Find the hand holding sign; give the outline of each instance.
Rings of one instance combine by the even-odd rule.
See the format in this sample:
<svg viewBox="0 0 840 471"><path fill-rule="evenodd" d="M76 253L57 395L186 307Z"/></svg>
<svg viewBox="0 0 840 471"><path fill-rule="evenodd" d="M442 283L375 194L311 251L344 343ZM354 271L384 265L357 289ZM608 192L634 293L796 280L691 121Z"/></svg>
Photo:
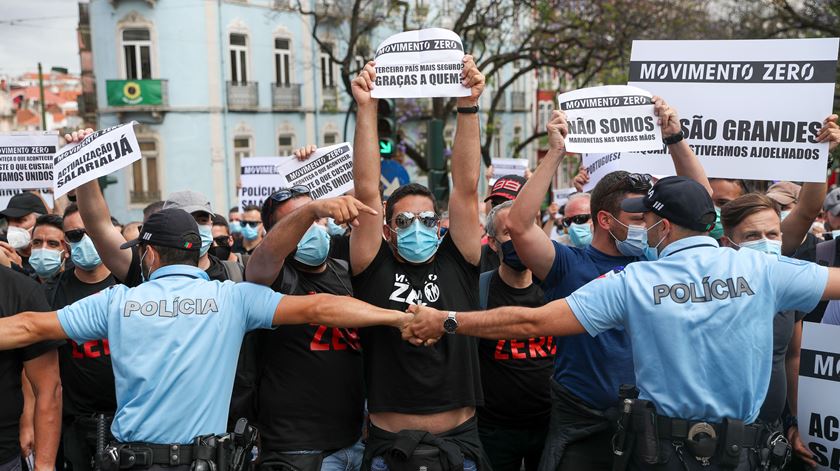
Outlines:
<svg viewBox="0 0 840 471"><path fill-rule="evenodd" d="M552 112L552 119L547 125L549 144L550 149L565 153L565 139L568 134L568 126L565 113L561 111L556 110Z"/></svg>
<svg viewBox="0 0 840 471"><path fill-rule="evenodd" d="M658 124L661 129L661 135L664 137L669 137L677 134L681 132L681 125L676 110L672 108L660 97L655 96L651 98L654 105L654 113L658 118Z"/></svg>
<svg viewBox="0 0 840 471"><path fill-rule="evenodd" d="M466 55L463 57L464 69L461 74L462 84L466 87L470 89L470 96L466 97L462 97L458 99L458 106L463 107L476 106L480 97L485 87L485 77L478 69L474 61L473 55Z"/></svg>
<svg viewBox="0 0 840 471"><path fill-rule="evenodd" d="M830 152L837 148L838 144L840 144L840 126L837 125L838 115L833 114L823 121L823 126L817 134L817 142L821 143L825 142L829 142L829 150Z"/></svg>

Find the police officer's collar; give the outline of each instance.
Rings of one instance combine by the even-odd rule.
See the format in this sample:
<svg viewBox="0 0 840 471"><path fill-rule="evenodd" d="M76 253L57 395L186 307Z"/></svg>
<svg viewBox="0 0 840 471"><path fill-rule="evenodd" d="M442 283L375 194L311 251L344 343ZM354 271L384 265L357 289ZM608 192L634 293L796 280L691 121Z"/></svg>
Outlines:
<svg viewBox="0 0 840 471"><path fill-rule="evenodd" d="M673 242L663 249L660 255L660 258L665 257L674 253L696 247L708 247L719 248L719 244L714 238L707 236L691 236Z"/></svg>
<svg viewBox="0 0 840 471"><path fill-rule="evenodd" d="M209 277L204 270L194 266L186 265L168 265L159 268L152 273L149 280L154 280L162 277L175 276L183 276L193 278L197 278L209 281Z"/></svg>

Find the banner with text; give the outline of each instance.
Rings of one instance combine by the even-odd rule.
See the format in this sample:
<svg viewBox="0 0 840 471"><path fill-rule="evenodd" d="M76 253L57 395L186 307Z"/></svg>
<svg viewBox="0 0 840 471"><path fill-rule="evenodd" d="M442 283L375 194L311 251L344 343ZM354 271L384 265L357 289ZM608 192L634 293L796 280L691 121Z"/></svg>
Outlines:
<svg viewBox="0 0 840 471"><path fill-rule="evenodd" d="M566 138L566 149L570 152L610 152L659 150L662 146L661 129L657 122L650 93L639 88L627 86L602 86L576 90L558 95L559 108L566 113L569 133Z"/></svg>
<svg viewBox="0 0 840 471"><path fill-rule="evenodd" d="M499 178L506 175L516 175L525 177L528 166L528 159L508 158L494 158L491 160L493 173L490 180L491 185Z"/></svg>
<svg viewBox="0 0 840 471"><path fill-rule="evenodd" d="M840 402L836 400L840 393L840 326L804 322L803 327L800 360L798 395L798 411L799 431L802 442L810 450L818 464L816 469L820 471L837 470L840 466Z"/></svg>
<svg viewBox="0 0 840 471"><path fill-rule="evenodd" d="M571 195L578 191L573 187L571 188L565 188L553 190L553 202L561 207L565 205L568 201Z"/></svg>
<svg viewBox="0 0 840 471"><path fill-rule="evenodd" d="M5 209L8 205L10 200L13 196L31 190L17 189L0 189L0 208ZM40 196L48 208L51 209L54 207L54 200L51 188L42 188L38 190L32 190Z"/></svg>
<svg viewBox="0 0 840 471"><path fill-rule="evenodd" d="M591 191L595 186L606 174L619 170L623 170L632 173L640 173L660 177L677 175L670 154L648 154L628 152L617 152L606 154L582 154L582 166L586 168L590 178L588 183L583 186L583 191Z"/></svg>
<svg viewBox="0 0 840 471"><path fill-rule="evenodd" d="M16 132L0 134L0 189L29 189L53 186L53 157L59 147L58 131L35 131L33 132Z"/></svg>
<svg viewBox="0 0 840 471"><path fill-rule="evenodd" d="M823 182L826 176L828 143L817 144L815 134L832 111L838 51L838 38L824 39L671 41L634 41L631 56L629 85L640 87L663 98L678 111L685 135L710 177Z"/></svg>
<svg viewBox="0 0 840 471"><path fill-rule="evenodd" d="M127 123L96 131L77 144L67 146L58 151L53 158L54 178L53 188L55 197L58 198L83 184L112 173L129 165L142 158L133 127L136 122Z"/></svg>
<svg viewBox="0 0 840 471"><path fill-rule="evenodd" d="M461 80L464 52L460 37L452 31L438 28L427 29L403 32L393 35L380 44L375 53L376 70L375 87L370 94L374 98L462 97L471 95L470 89L463 86Z"/></svg>

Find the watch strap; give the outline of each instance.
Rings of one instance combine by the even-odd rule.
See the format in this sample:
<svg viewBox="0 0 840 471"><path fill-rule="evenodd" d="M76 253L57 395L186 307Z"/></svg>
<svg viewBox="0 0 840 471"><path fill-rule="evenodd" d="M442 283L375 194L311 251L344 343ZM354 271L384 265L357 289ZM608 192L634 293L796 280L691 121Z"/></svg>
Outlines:
<svg viewBox="0 0 840 471"><path fill-rule="evenodd" d="M464 107L458 107L457 110L458 113L467 114L474 114L478 113L479 109L479 105L474 105L476 106Z"/></svg>
<svg viewBox="0 0 840 471"><path fill-rule="evenodd" d="M677 143L683 140L684 139L684 135L682 131L682 129L680 132L670 136L666 137L663 138L663 143L667 145L672 145Z"/></svg>

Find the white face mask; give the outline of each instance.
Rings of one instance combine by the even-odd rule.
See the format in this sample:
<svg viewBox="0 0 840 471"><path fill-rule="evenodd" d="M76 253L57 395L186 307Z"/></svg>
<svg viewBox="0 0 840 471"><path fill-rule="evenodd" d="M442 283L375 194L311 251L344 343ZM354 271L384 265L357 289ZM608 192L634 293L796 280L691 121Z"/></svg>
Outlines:
<svg viewBox="0 0 840 471"><path fill-rule="evenodd" d="M16 226L9 226L7 232L7 238L8 242L13 248L17 250L22 249L26 247L30 244L31 240L31 235L29 231Z"/></svg>

